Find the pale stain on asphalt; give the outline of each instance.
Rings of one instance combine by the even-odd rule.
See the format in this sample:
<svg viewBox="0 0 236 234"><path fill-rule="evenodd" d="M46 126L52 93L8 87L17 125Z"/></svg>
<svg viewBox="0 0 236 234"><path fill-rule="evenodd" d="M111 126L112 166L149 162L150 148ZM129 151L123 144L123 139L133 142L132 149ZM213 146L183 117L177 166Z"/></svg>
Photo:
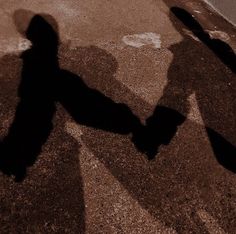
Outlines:
<svg viewBox="0 0 236 234"><path fill-rule="evenodd" d="M155 48L160 49L161 47L161 36L158 34L151 32L144 32L146 33L139 34L127 35L122 38L122 41L127 45L138 48L146 45L150 45L154 47Z"/></svg>

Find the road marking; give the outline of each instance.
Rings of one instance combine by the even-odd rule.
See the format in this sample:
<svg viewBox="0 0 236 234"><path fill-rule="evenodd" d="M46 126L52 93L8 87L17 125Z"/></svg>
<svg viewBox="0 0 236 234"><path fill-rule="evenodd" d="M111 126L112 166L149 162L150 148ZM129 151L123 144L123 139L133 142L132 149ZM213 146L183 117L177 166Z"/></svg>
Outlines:
<svg viewBox="0 0 236 234"><path fill-rule="evenodd" d="M200 218L204 223L207 229L210 234L226 234L226 232L220 227L215 219L208 213L204 210L200 210L198 211L197 212L197 213Z"/></svg>
<svg viewBox="0 0 236 234"><path fill-rule="evenodd" d="M155 48L161 48L161 36L158 34L150 32L144 32L146 33L139 34L127 35L122 38L122 41L127 45L137 48L141 47L145 45L151 45Z"/></svg>

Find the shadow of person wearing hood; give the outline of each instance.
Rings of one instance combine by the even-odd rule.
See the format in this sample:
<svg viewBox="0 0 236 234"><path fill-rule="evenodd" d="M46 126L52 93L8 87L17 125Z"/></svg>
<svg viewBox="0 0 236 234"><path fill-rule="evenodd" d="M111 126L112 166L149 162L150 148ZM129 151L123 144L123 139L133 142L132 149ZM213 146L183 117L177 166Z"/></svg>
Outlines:
<svg viewBox="0 0 236 234"><path fill-rule="evenodd" d="M43 145L48 138L53 128L52 120L56 110L56 103L59 102L68 112L77 123L99 129L121 134L129 134L141 126L139 120L125 104L116 103L112 100L100 92L91 88L78 76L68 71L60 69L57 56L59 40L57 30L57 24L51 16L41 14L33 16L29 24L25 33L26 38L31 41L32 47L21 54L23 63L20 86L19 85L18 93L20 100L17 106L14 119L6 137L2 141L1 165L1 169L5 174L14 175L17 181L23 180L26 174L26 168L33 165L41 151Z"/></svg>
<svg viewBox="0 0 236 234"><path fill-rule="evenodd" d="M4 139L2 143L1 166L2 171L9 175L13 174L19 182L25 177L26 171L26 167L33 165L37 156L40 152L42 146L47 139L53 127L52 123L52 119L56 110L55 101L55 82L59 72L59 68L57 59L58 39L57 33L52 28L41 16L37 15L32 18L32 19L25 33L26 38L31 41L32 47L21 54L21 58L23 62L20 85L18 89L18 95L20 99L16 110L14 119L7 136Z"/></svg>

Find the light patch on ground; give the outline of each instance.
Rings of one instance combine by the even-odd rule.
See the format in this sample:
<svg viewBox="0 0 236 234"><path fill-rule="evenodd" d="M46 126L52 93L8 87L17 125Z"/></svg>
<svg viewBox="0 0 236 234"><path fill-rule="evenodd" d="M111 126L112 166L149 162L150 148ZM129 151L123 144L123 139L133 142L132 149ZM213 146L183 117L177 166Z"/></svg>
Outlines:
<svg viewBox="0 0 236 234"><path fill-rule="evenodd" d="M90 151L83 142L82 139L83 132L82 131L79 125L74 122L66 122L65 128L66 132L74 138L78 142L81 147L80 148L80 156L86 155L84 156L88 157L92 157L92 153ZM98 165L99 161L97 159L91 160L90 166L92 170L98 167ZM83 164L83 158L82 156L81 161Z"/></svg>
<svg viewBox="0 0 236 234"><path fill-rule="evenodd" d="M190 96L188 99L190 103L191 107L190 111L188 115L188 119L189 119L203 126L204 126L204 125L201 115L198 105L195 93L191 95Z"/></svg>
<svg viewBox="0 0 236 234"><path fill-rule="evenodd" d="M209 33L209 36L213 39L220 39L224 41L229 41L230 39L229 35L226 33L222 31L215 30L213 31L209 30L205 30Z"/></svg>
<svg viewBox="0 0 236 234"><path fill-rule="evenodd" d="M201 14L201 11L197 10L194 10L195 13Z"/></svg>
<svg viewBox="0 0 236 234"><path fill-rule="evenodd" d="M73 122L66 122L66 127L65 125L66 131L69 134L78 141L82 140L81 139L82 134L83 134L81 130L77 124Z"/></svg>
<svg viewBox="0 0 236 234"><path fill-rule="evenodd" d="M112 174L96 157L81 139L83 133L80 126L74 122L67 122L65 127L67 132L78 141L81 146L80 149L80 158L81 168L84 184L84 195L86 211L86 225L89 233L94 224L94 220L96 220L96 225L103 223L102 230L110 230L105 233L126 233L135 234L139 233L162 234L176 234L177 232L172 228L166 226L161 222L157 220L134 199L122 185Z"/></svg>
<svg viewBox="0 0 236 234"><path fill-rule="evenodd" d="M197 213L200 218L204 223L207 229L210 234L226 234L226 232L220 227L215 219L208 213L204 210L200 210L198 211L197 212Z"/></svg>
<svg viewBox="0 0 236 234"><path fill-rule="evenodd" d="M150 45L154 47L155 48L161 48L161 36L158 34L150 32L146 32L146 33L139 34L127 35L122 38L122 41L127 45L138 48L146 45Z"/></svg>
<svg viewBox="0 0 236 234"><path fill-rule="evenodd" d="M6 54L11 53L15 53L24 51L30 48L31 46L31 42L29 40L22 38L11 38L7 39L0 39L0 52Z"/></svg>

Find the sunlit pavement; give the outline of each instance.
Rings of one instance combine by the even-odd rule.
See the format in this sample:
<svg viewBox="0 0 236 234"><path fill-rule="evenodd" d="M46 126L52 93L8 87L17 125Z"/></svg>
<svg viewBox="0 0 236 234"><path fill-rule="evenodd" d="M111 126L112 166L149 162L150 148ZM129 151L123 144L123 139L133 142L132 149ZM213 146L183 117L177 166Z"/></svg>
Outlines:
<svg viewBox="0 0 236 234"><path fill-rule="evenodd" d="M236 175L219 163L209 138L208 128L218 133L232 145L236 147L236 91L236 78L234 73L186 27L179 28L179 20L170 15L170 6L180 6L193 15L211 37L226 42L232 49L236 49L236 29L210 10L200 1L149 0L121 1L90 0L82 1L70 0L34 1L0 0L0 80L1 84L0 101L1 139L6 135L13 120L18 101L17 90L21 76L22 61L19 55L31 45L18 31L29 23L29 19L23 14L18 22L14 22L14 13L18 10L27 10L32 15L39 13L50 14L58 24L60 39L59 57L60 67L80 76L89 87L96 89L116 102L127 104L143 123L153 112L157 104L165 105L178 111L188 118L180 126L169 144L160 146L159 152L153 160L149 161L144 153L139 152L131 140L132 134L122 135L76 123L59 102L57 106L57 111L54 117L54 127L37 160L28 170L26 178L20 184L2 173L0 177L0 233L134 233L236 233ZM184 89L188 89L184 104L175 97ZM183 110L187 102L188 111Z"/></svg>

